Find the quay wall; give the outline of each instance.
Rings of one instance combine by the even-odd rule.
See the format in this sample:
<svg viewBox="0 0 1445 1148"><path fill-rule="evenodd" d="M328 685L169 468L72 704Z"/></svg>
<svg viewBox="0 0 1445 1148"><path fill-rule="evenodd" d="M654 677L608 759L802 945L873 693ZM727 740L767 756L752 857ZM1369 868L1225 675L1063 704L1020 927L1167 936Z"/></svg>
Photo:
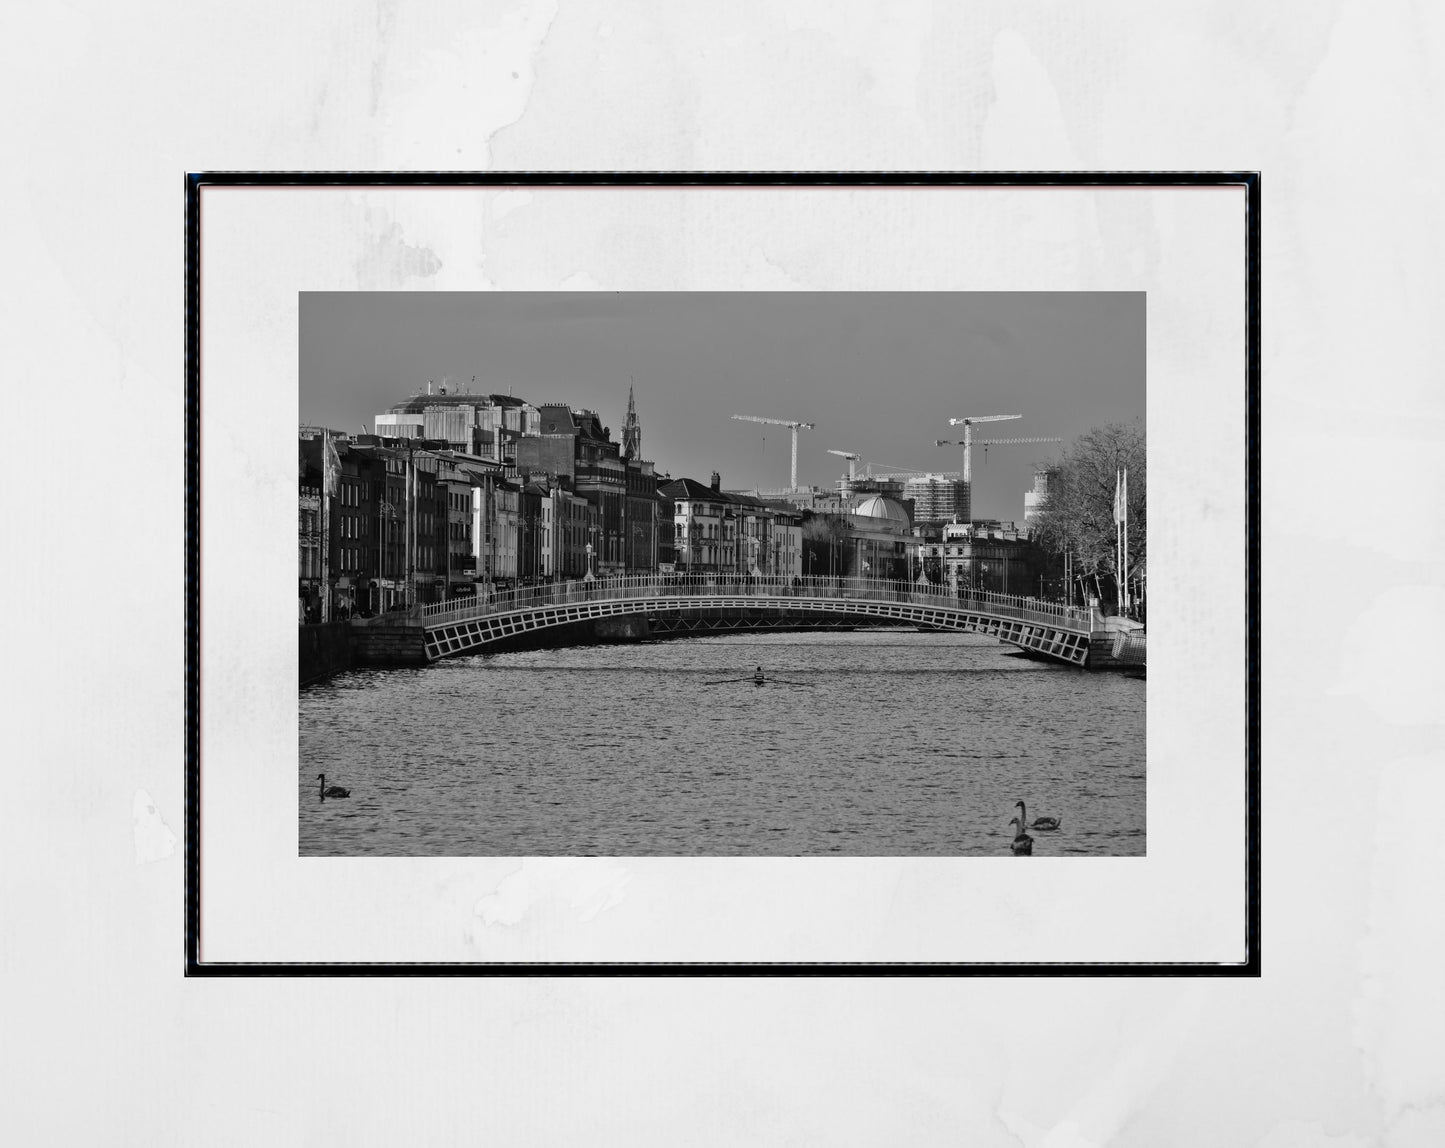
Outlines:
<svg viewBox="0 0 1445 1148"><path fill-rule="evenodd" d="M419 623L373 623L354 627L354 643L357 663L365 665L421 665L426 663L425 630Z"/></svg>
<svg viewBox="0 0 1445 1148"><path fill-rule="evenodd" d="M1120 629L1094 633L1090 638L1087 668L1097 670L1134 670L1146 664L1147 638L1143 630L1127 631Z"/></svg>
<svg viewBox="0 0 1445 1148"><path fill-rule="evenodd" d="M355 651L351 626L346 621L299 626L298 651L299 684L304 685L348 669L355 663Z"/></svg>

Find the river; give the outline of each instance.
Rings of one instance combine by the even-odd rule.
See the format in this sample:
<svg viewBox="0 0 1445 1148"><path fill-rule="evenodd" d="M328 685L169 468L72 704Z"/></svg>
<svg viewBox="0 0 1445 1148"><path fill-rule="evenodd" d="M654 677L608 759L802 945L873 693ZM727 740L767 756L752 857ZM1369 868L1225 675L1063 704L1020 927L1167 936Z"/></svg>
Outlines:
<svg viewBox="0 0 1445 1148"><path fill-rule="evenodd" d="M866 629L854 632L764 632L461 657L418 668L352 671L300 691L299 845L302 856L1009 856L1015 800L1028 802L1028 815L1061 817L1060 831L1034 831L1034 856L1145 854L1145 681L1025 659L988 636ZM318 800L318 772L352 791L348 799ZM771 681L756 687L750 677L759 664Z"/></svg>

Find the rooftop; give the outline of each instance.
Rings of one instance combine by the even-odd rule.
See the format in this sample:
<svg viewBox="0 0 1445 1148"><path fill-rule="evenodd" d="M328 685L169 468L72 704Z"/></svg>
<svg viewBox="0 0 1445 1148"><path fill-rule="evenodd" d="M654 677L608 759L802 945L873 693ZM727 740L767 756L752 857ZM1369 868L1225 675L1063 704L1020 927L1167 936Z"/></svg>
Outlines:
<svg viewBox="0 0 1445 1148"><path fill-rule="evenodd" d="M429 394L416 394L390 407L388 413L399 414L421 414L427 407L446 406L492 406L519 407L525 405L523 400L507 395L449 391L439 391Z"/></svg>
<svg viewBox="0 0 1445 1148"><path fill-rule="evenodd" d="M874 495L862 501L852 512L856 516L889 520L905 526L909 525L909 516L902 505L881 495Z"/></svg>

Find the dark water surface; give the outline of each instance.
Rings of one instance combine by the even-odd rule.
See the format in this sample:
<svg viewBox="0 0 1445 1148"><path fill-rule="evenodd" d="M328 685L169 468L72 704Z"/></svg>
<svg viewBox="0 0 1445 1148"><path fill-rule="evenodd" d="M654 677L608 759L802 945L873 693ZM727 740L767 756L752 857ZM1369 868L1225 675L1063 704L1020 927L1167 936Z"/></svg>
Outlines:
<svg viewBox="0 0 1445 1148"><path fill-rule="evenodd" d="M1034 832L1034 856L1145 854L1145 682L1016 657L990 637L945 633L862 631L853 633L760 634L520 652L452 659L418 669L356 670L300 692L300 851L302 855L900 856L1008 855L1015 800L1027 801L1029 816L1061 816L1060 832ZM797 685L710 682L750 675L757 665ZM350 799L318 801L316 776L351 788Z"/></svg>

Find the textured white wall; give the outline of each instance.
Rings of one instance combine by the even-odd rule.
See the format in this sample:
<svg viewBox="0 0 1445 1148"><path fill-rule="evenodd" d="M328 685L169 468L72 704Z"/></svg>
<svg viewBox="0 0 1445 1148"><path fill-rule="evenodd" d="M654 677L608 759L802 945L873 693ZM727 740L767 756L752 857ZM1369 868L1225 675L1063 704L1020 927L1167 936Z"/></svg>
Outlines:
<svg viewBox="0 0 1445 1148"><path fill-rule="evenodd" d="M1437 633L1445 610L1441 576L1440 88L1445 12L1399 1L1067 5L781 2L718 5L385 3L91 3L12 5L0 12L4 213L10 272L0 286L0 338L16 425L37 425L61 388L77 388L110 451L95 461L114 494L80 554L58 501L92 498L94 472L33 439L23 448L33 476L7 499L6 596L12 604L1 685L18 721L8 723L0 952L4 1125L16 1143L786 1143L1421 1145L1445 1142L1445 1007L1438 970L1445 920L1436 904L1445 840L1427 822L1445 803ZM187 169L697 169L1258 168L1265 172L1265 969L1263 981L181 981L181 173ZM447 286L450 266L509 285L588 286L589 251L526 266L521 251L449 250L442 268L379 215L354 275L360 288ZM808 275L812 251L748 251L747 285L784 287ZM1327 499L1301 499L1297 476L1338 476ZM58 642L76 618L104 613L83 646ZM1070 260L1043 228L1029 260ZM172 427L137 442L125 427Z"/></svg>

